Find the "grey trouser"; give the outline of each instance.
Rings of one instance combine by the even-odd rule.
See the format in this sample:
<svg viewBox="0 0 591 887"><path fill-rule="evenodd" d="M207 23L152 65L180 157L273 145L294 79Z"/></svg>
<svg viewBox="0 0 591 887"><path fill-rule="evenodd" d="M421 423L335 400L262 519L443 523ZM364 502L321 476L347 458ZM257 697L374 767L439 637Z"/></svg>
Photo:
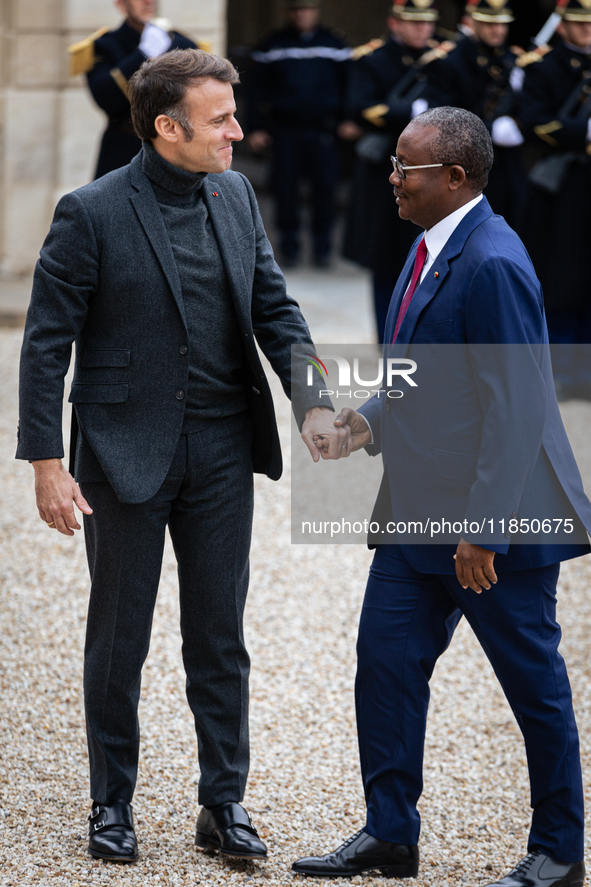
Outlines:
<svg viewBox="0 0 591 887"><path fill-rule="evenodd" d="M139 749L138 707L142 667L148 652L154 607L159 583L166 527L170 532L178 565L183 660L187 678L185 691L195 719L200 763L199 803L209 806L242 799L249 766L248 721L248 690L249 658L244 645L242 619L247 592L253 503L250 414L246 412L225 418L204 420L200 431L182 436L166 479L157 494L144 504L121 504L108 482L81 483L82 490L94 512L84 518L88 562L92 581L85 652L84 686L92 800L107 805L118 799L131 801L135 787Z"/></svg>

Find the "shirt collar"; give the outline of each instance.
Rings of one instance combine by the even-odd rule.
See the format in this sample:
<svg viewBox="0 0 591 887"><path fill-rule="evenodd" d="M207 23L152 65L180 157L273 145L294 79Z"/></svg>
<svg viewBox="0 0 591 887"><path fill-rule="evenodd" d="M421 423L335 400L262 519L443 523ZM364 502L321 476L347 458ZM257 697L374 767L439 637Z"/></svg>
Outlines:
<svg viewBox="0 0 591 887"><path fill-rule="evenodd" d="M424 234L429 259L434 262L460 222L483 198L482 193L447 216L427 231Z"/></svg>

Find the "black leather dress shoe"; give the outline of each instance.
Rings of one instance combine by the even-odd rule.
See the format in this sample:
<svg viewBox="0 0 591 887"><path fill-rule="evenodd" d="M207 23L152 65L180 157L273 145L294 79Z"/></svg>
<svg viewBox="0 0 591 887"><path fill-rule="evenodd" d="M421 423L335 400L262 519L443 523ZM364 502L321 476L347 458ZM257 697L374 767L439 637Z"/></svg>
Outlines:
<svg viewBox="0 0 591 887"><path fill-rule="evenodd" d="M197 821L195 842L198 847L208 850L217 850L222 854L235 858L256 859L267 859L267 848L252 825L250 817L246 810L237 802L227 802L213 807L203 807L200 812Z"/></svg>
<svg viewBox="0 0 591 887"><path fill-rule="evenodd" d="M521 860L515 868L499 881L486 887L583 887L585 876L585 866L583 861L574 863L565 863L554 860L539 851L533 851Z"/></svg>
<svg viewBox="0 0 591 887"><path fill-rule="evenodd" d="M332 853L319 857L306 857L298 859L291 867L294 872L312 876L325 877L349 877L373 869L379 869L381 874L389 878L409 878L417 876L419 867L419 850L417 845L398 844L377 839L361 830L351 837Z"/></svg>
<svg viewBox="0 0 591 887"><path fill-rule="evenodd" d="M133 818L132 807L128 802L120 800L109 806L94 804L89 817L89 851L92 857L121 862L134 862L138 857L138 846L133 824Z"/></svg>

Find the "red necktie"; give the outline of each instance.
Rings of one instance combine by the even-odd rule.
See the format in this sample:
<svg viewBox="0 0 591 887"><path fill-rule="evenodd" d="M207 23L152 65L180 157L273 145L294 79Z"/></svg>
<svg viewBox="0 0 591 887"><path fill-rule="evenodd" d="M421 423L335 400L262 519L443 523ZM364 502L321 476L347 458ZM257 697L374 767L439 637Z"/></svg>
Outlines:
<svg viewBox="0 0 591 887"><path fill-rule="evenodd" d="M419 281L420 277L427 255L427 248L425 243L425 239L423 236L417 247L414 265L410 283L401 303L395 328L392 343L396 341L399 329L409 306L413 295Z"/></svg>

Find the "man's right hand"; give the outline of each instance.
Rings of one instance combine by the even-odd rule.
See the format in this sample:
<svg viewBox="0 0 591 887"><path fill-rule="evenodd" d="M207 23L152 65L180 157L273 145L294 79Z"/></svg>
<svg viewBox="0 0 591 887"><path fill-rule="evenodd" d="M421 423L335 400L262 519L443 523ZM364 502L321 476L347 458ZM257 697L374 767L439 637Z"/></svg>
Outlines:
<svg viewBox="0 0 591 887"><path fill-rule="evenodd" d="M151 22L145 22L139 45L140 51L145 55L147 59L158 57L168 51L172 43L172 39L169 33L158 26Z"/></svg>
<svg viewBox="0 0 591 887"><path fill-rule="evenodd" d="M57 529L61 534L73 536L74 530L81 528L76 518L74 510L74 502L84 514L92 514L92 509L82 495L78 485L72 476L63 466L61 460L57 459L36 460L32 463L35 471L35 485L36 501L40 517L53 529Z"/></svg>
<svg viewBox="0 0 591 887"><path fill-rule="evenodd" d="M343 408L334 421L335 426L349 425L351 432L351 444L349 450L351 452L361 449L371 442L371 432L367 422L361 414L354 410L349 408Z"/></svg>

